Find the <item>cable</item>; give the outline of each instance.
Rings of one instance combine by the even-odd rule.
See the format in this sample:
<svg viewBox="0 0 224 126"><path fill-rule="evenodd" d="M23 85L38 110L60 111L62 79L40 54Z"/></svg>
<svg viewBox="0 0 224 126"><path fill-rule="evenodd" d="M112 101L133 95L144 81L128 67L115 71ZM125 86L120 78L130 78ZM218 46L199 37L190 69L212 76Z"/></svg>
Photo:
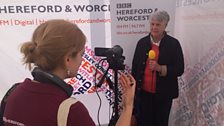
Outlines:
<svg viewBox="0 0 224 126"><path fill-rule="evenodd" d="M96 88L96 93L99 99L100 102L99 107L97 112L97 119L99 126L102 126L100 125L100 118L99 115L100 115L100 109L101 109L102 101ZM97 88L97 87L96 87Z"/></svg>
<svg viewBox="0 0 224 126"><path fill-rule="evenodd" d="M101 106L102 105L102 101L100 97L97 89L98 89L96 81L96 77L98 69L98 67L97 67L96 68L96 69L94 77L95 77L94 80L95 85L96 93L99 99L100 105L99 103L99 107L97 113L97 117L98 125L101 126L100 122L100 118L99 120L100 116L99 118ZM106 59L102 59L97 63L98 65L96 65L99 66L100 63Z"/></svg>

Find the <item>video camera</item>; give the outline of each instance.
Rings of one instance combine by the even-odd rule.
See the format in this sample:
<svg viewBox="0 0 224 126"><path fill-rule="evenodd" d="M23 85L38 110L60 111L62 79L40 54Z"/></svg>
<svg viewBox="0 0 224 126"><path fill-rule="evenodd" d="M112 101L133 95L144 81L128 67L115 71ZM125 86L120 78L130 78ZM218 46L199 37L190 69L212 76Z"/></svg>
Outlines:
<svg viewBox="0 0 224 126"><path fill-rule="evenodd" d="M123 70L125 69L125 65L123 64L125 59L125 58L126 57L122 56L123 52L123 49L118 45L116 45L111 48L106 48L98 47L94 48L95 55L97 56L106 57L108 64L109 62L109 67L112 69L119 70Z"/></svg>

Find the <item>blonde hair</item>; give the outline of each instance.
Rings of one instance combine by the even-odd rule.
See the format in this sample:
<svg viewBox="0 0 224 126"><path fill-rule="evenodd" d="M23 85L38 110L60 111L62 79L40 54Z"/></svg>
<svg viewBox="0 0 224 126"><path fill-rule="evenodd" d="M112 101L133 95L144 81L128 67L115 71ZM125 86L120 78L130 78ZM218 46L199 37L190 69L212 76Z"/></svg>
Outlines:
<svg viewBox="0 0 224 126"><path fill-rule="evenodd" d="M63 65L63 59L66 54L70 51L72 50L73 51L72 56L76 56L77 53L83 49L86 41L86 38L82 31L79 29L77 25L71 23L64 20L50 20L38 26L35 30L32 37L32 41L23 43L21 47L20 52L23 53L23 63L27 65L31 71L32 65L33 64L39 67L44 70L49 71L53 70L54 69L60 65Z"/></svg>

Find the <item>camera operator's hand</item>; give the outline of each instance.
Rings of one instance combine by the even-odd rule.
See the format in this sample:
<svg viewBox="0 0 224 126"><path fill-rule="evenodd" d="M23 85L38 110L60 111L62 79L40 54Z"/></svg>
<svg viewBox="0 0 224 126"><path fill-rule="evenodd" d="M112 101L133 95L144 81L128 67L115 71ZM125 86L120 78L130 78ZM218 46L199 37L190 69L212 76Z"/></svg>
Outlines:
<svg viewBox="0 0 224 126"><path fill-rule="evenodd" d="M124 73L119 73L121 74L119 79L119 83L120 83L123 89L123 94L122 98L123 106L123 110L120 117L117 122L116 126L130 126L131 122L132 113L133 109L133 105L135 92L136 81L135 80L132 76L133 75L129 74L125 75Z"/></svg>
<svg viewBox="0 0 224 126"><path fill-rule="evenodd" d="M119 81L121 85L123 90L123 94L122 98L124 110L127 107L133 107L133 104L135 92L135 88L136 82L134 78L133 78L131 74L124 75L126 74L122 73L121 74L121 75L119 79Z"/></svg>

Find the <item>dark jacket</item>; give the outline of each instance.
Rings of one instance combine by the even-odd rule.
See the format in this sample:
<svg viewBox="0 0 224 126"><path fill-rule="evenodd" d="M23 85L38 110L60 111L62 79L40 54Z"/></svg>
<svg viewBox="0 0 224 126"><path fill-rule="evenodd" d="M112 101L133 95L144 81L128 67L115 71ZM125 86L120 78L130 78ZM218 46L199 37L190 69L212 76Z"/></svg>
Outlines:
<svg viewBox="0 0 224 126"><path fill-rule="evenodd" d="M156 79L157 77L156 84L156 95L158 98L165 99L170 99L177 98L178 96L178 81L177 77L182 75L184 71L184 61L182 49L180 44L178 40L170 36L165 33L165 34L159 45L159 53L158 64L167 66L167 76L164 77L160 76L158 72L156 72ZM149 35L139 40L136 47L132 64L132 74L135 79L137 84L136 89L136 99L138 99L138 95L141 90L141 86L143 81L144 73L145 68L148 55L148 53L151 48L150 33Z"/></svg>

